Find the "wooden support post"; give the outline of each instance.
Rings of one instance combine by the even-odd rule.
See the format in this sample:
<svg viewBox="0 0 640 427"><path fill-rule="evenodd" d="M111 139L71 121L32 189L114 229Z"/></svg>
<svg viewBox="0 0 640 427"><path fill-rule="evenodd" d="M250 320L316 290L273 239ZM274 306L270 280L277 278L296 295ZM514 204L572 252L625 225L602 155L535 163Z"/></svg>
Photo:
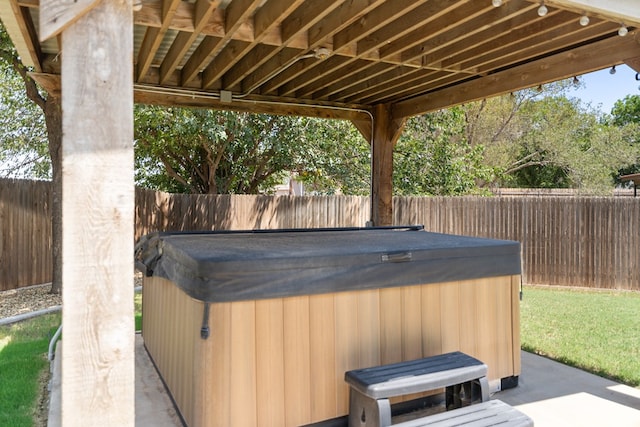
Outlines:
<svg viewBox="0 0 640 427"><path fill-rule="evenodd" d="M130 0L101 1L62 29L62 98L63 120L62 166L63 182L62 200L63 234L62 250L63 306L62 373L62 426L131 426L135 425L134 369L133 265L134 213L133 150L133 82L132 77L133 35L132 8ZM57 0L42 0L41 5L51 7L65 5Z"/></svg>
<svg viewBox="0 0 640 427"><path fill-rule="evenodd" d="M375 226L393 225L392 191L393 157L393 149L404 128L405 119L397 120L392 119L390 105L380 104L375 106L374 110L372 162L372 185L371 220Z"/></svg>

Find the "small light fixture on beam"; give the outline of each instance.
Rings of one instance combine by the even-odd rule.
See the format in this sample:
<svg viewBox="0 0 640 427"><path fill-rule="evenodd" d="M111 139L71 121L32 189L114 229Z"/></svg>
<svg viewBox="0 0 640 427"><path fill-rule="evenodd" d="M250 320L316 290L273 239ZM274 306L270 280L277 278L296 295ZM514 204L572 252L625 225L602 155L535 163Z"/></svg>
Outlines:
<svg viewBox="0 0 640 427"><path fill-rule="evenodd" d="M616 67L615 65L610 69L609 73L612 75L616 74Z"/></svg>
<svg viewBox="0 0 640 427"><path fill-rule="evenodd" d="M590 22L590 18L585 14L584 14L580 17L579 22L581 26L587 26Z"/></svg>
<svg viewBox="0 0 640 427"><path fill-rule="evenodd" d="M314 50L314 57L321 60L327 59L331 54L331 53L330 49L324 47L320 47Z"/></svg>
<svg viewBox="0 0 640 427"><path fill-rule="evenodd" d="M541 17L546 16L548 12L548 8L545 6L544 2L541 2L541 4L537 11L538 15Z"/></svg>
<svg viewBox="0 0 640 427"><path fill-rule="evenodd" d="M500 7L502 4L503 3L502 0L492 0L492 5L495 7Z"/></svg>
<svg viewBox="0 0 640 427"><path fill-rule="evenodd" d="M578 86L580 82L577 76L574 76L573 79L573 84L577 86L577 84Z"/></svg>
<svg viewBox="0 0 640 427"><path fill-rule="evenodd" d="M626 36L628 33L628 29L624 24L624 22L618 30L618 35L622 37Z"/></svg>
<svg viewBox="0 0 640 427"><path fill-rule="evenodd" d="M542 93L543 91L543 87L544 86L540 85L536 88L536 90L538 93Z"/></svg>

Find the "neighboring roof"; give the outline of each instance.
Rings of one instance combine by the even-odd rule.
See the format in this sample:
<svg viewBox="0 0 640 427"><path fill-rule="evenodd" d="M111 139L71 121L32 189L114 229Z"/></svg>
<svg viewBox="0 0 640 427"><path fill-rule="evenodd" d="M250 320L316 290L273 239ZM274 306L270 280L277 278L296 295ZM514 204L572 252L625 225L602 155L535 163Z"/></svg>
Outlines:
<svg viewBox="0 0 640 427"><path fill-rule="evenodd" d="M640 13L635 0L569 0L546 1L547 15L538 16L539 1L503 0L501 6L495 8L490 0L137 0L140 9L134 13L134 75L136 102L203 106L241 110L362 119L368 118L362 111L381 103L390 104L395 117L400 118L574 76L625 62L639 67L640 47L634 26L640 26ZM33 65L37 73L60 74L59 47L55 36L44 43L38 42L39 0L0 0L0 16L25 63ZM624 37L619 37L618 30L623 24L630 32ZM579 24L583 14L589 17L588 26ZM332 107L320 110L309 106Z"/></svg>

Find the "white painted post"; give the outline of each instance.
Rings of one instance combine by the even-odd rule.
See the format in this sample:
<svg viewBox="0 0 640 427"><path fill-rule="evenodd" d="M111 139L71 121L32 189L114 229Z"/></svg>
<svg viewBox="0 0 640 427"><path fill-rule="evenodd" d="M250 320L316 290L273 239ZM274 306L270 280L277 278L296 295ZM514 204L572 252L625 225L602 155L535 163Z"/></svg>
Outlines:
<svg viewBox="0 0 640 427"><path fill-rule="evenodd" d="M131 426L135 425L134 375L133 257L134 221L133 144L133 28L131 0L102 0L62 30L62 93L63 127L62 163L63 183L62 199L63 209L63 268L62 421L63 426ZM43 0L54 3L58 0Z"/></svg>

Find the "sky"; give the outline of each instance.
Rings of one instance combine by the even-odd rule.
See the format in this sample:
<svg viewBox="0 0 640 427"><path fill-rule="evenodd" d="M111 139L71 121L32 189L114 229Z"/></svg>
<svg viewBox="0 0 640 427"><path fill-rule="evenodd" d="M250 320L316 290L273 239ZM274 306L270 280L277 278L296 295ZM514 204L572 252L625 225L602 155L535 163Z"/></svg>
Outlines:
<svg viewBox="0 0 640 427"><path fill-rule="evenodd" d="M624 64L616 67L616 74L610 74L610 68L583 75L577 77L584 83L584 87L572 90L566 94L571 97L577 97L586 103L590 103L594 107L605 113L610 113L616 101L622 99L627 95L640 95L640 81L636 81L636 72L628 66Z"/></svg>

